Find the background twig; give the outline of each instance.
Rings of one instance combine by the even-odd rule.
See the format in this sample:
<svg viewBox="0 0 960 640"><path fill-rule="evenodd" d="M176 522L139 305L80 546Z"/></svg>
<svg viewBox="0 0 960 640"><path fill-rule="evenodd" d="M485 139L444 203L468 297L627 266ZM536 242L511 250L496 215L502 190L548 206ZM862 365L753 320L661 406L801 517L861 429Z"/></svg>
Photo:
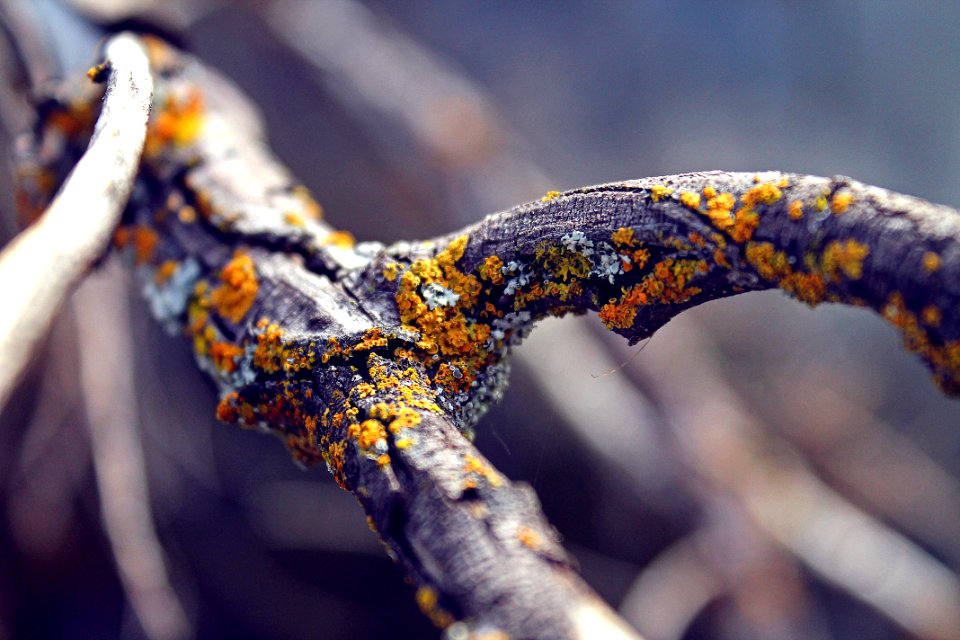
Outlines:
<svg viewBox="0 0 960 640"><path fill-rule="evenodd" d="M88 150L44 215L0 253L0 290L4 291L7 312L0 319L0 353L4 354L0 367L0 408L4 405L21 372L44 336L54 315L69 292L105 249L131 190L144 140L152 90L152 83L145 54L137 40L130 36L117 36L106 45L105 54L109 69L109 80L103 109Z"/></svg>

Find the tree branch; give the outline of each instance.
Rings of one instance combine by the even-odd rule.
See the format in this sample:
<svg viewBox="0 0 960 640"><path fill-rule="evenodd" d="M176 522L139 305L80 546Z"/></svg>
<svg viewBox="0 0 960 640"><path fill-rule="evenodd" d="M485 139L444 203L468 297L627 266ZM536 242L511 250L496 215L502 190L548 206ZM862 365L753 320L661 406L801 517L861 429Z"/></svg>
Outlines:
<svg viewBox="0 0 960 640"><path fill-rule="evenodd" d="M116 244L130 256L156 317L191 342L199 364L220 387L220 419L273 431L303 464L324 460L340 484L358 498L385 543L418 588L417 601L441 627L462 621L472 633L503 632L513 637L586 637L603 619L610 634L631 635L579 580L528 487L510 484L464 438L505 385L509 352L540 317L596 310L607 327L634 341L648 336L680 311L714 298L778 286L809 304L832 301L872 306L900 328L948 392L960 389L958 286L960 218L955 211L853 182L787 174L690 174L580 189L500 213L460 232L428 242L356 245L319 219L319 207L265 149L257 122L241 95L194 61L152 40L149 47L159 83L141 173ZM51 167L55 159L37 151L37 166Z"/></svg>
<svg viewBox="0 0 960 640"><path fill-rule="evenodd" d="M152 89L147 58L138 41L131 35L120 35L110 40L105 49L106 62L103 71L109 70L109 79L102 110L86 151L49 207L35 223L11 242L0 255L0 288L5 294L5 313L0 316L0 401L1 408L65 297L104 251L130 194L143 145ZM88 103L85 110L71 113L73 120L61 120L68 130L47 129L48 139L63 138L72 133L69 129L88 132L86 116L96 104ZM52 175L40 173L32 176L37 181L49 180ZM76 158L61 158L72 162Z"/></svg>

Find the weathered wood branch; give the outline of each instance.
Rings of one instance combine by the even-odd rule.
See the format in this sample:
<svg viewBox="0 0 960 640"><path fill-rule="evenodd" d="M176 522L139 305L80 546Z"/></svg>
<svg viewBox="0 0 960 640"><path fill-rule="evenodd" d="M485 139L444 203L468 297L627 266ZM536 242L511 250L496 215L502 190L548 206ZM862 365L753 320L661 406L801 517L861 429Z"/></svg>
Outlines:
<svg viewBox="0 0 960 640"><path fill-rule="evenodd" d="M151 101L152 83L147 57L138 40L132 35L118 35L105 46L105 62L101 72L108 75L106 94L94 131L83 140L90 144L58 194L40 218L6 247L0 257L0 288L5 294L5 312L0 317L0 408L4 403L67 294L105 251L130 194L143 146ZM60 125L87 130L93 121L95 103L88 103ZM65 143L62 136L58 139L56 123L46 132L49 144ZM30 176L40 182L52 174ZM61 161L75 162L77 158L65 157Z"/></svg>
<svg viewBox="0 0 960 640"><path fill-rule="evenodd" d="M257 118L234 88L192 60L151 39L148 44L157 79L156 98L138 183L115 243L130 256L152 309L164 326L189 338L200 366L220 387L220 419L275 432L302 463L325 461L339 483L358 498L387 547L417 586L417 602L440 625L462 624L477 634L502 631L513 637L584 637L602 623L609 634L631 635L580 582L530 490L499 475L465 437L505 386L510 351L543 316L597 311L606 326L633 341L646 337L679 312L710 299L778 286L808 304L832 301L873 307L902 330L909 347L919 351L946 392L960 392L960 213L848 180L775 173L751 174L705 173L648 179L546 195L542 200L494 216L455 234L424 242L355 245L320 219L321 209L265 149ZM27 176L53 171L64 159L40 143ZM24 182L25 202L43 202L43 184ZM72 111L76 104L50 108L46 123Z"/></svg>

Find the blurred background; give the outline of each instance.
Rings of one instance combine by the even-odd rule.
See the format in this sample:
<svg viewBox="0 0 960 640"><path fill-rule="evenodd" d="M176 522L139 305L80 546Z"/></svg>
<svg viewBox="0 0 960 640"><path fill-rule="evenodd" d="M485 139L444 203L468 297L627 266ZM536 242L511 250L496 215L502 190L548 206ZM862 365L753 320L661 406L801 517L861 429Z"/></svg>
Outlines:
<svg viewBox="0 0 960 640"><path fill-rule="evenodd" d="M489 213L559 190L614 180L708 169L836 174L960 207L960 4L948 2L807 1L546 3L427 1L5 0L6 31L32 36L21 43L34 84L88 68L102 31L138 25L165 33L237 83L261 109L274 151L324 204L328 221L364 239L389 241L443 234ZM588 317L544 323L517 352L510 390L477 428L477 445L507 476L532 484L590 585L649 639L960 639L960 403L942 397L919 362L901 349L898 335L870 312L827 306L812 310L771 291L715 302L682 315L645 343L629 348ZM272 438L215 423L215 388L194 368L187 346L152 323L125 268L110 261L76 294L0 419L0 638L438 638L349 495L336 488L323 468L302 471ZM13 138L30 121L15 57L3 44L2 155L10 158ZM17 231L9 170L0 175L0 244Z"/></svg>

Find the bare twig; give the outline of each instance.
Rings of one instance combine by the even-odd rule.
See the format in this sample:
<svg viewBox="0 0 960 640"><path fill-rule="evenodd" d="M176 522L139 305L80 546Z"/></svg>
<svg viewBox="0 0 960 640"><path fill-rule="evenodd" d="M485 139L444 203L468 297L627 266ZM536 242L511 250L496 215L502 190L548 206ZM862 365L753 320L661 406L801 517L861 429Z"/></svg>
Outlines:
<svg viewBox="0 0 960 640"><path fill-rule="evenodd" d="M668 417L678 432L695 470L735 496L760 528L826 579L838 585L862 601L867 602L917 636L936 640L959 637L956 631L960 626L960 578L915 544L842 497L818 479L786 443L766 434L724 383L717 382L721 374L710 365L710 346L707 341L691 338L701 332L686 331L682 342L665 337L647 355L646 365L655 368L664 380L676 380L675 368L683 368L687 384L667 386L658 381L658 396ZM681 363L695 357L698 365L694 368Z"/></svg>
<svg viewBox="0 0 960 640"><path fill-rule="evenodd" d="M0 403L2 407L35 348L45 335L52 318L67 294L103 252L129 196L144 140L152 90L152 83L145 54L137 40L126 34L111 39L104 52L111 70L104 107L87 152L41 219L15 239L0 255L0 288L4 293L6 310L0 319Z"/></svg>
<svg viewBox="0 0 960 640"><path fill-rule="evenodd" d="M79 328L81 382L90 435L93 462L100 498L102 519L127 597L148 638L152 640L178 640L192 635L185 612L169 581L163 549L157 537L151 508L143 449L138 426L138 413L132 367L134 347L127 310L126 292L120 270L109 269L86 281L73 298ZM102 331L105 326L114 328L109 332Z"/></svg>

